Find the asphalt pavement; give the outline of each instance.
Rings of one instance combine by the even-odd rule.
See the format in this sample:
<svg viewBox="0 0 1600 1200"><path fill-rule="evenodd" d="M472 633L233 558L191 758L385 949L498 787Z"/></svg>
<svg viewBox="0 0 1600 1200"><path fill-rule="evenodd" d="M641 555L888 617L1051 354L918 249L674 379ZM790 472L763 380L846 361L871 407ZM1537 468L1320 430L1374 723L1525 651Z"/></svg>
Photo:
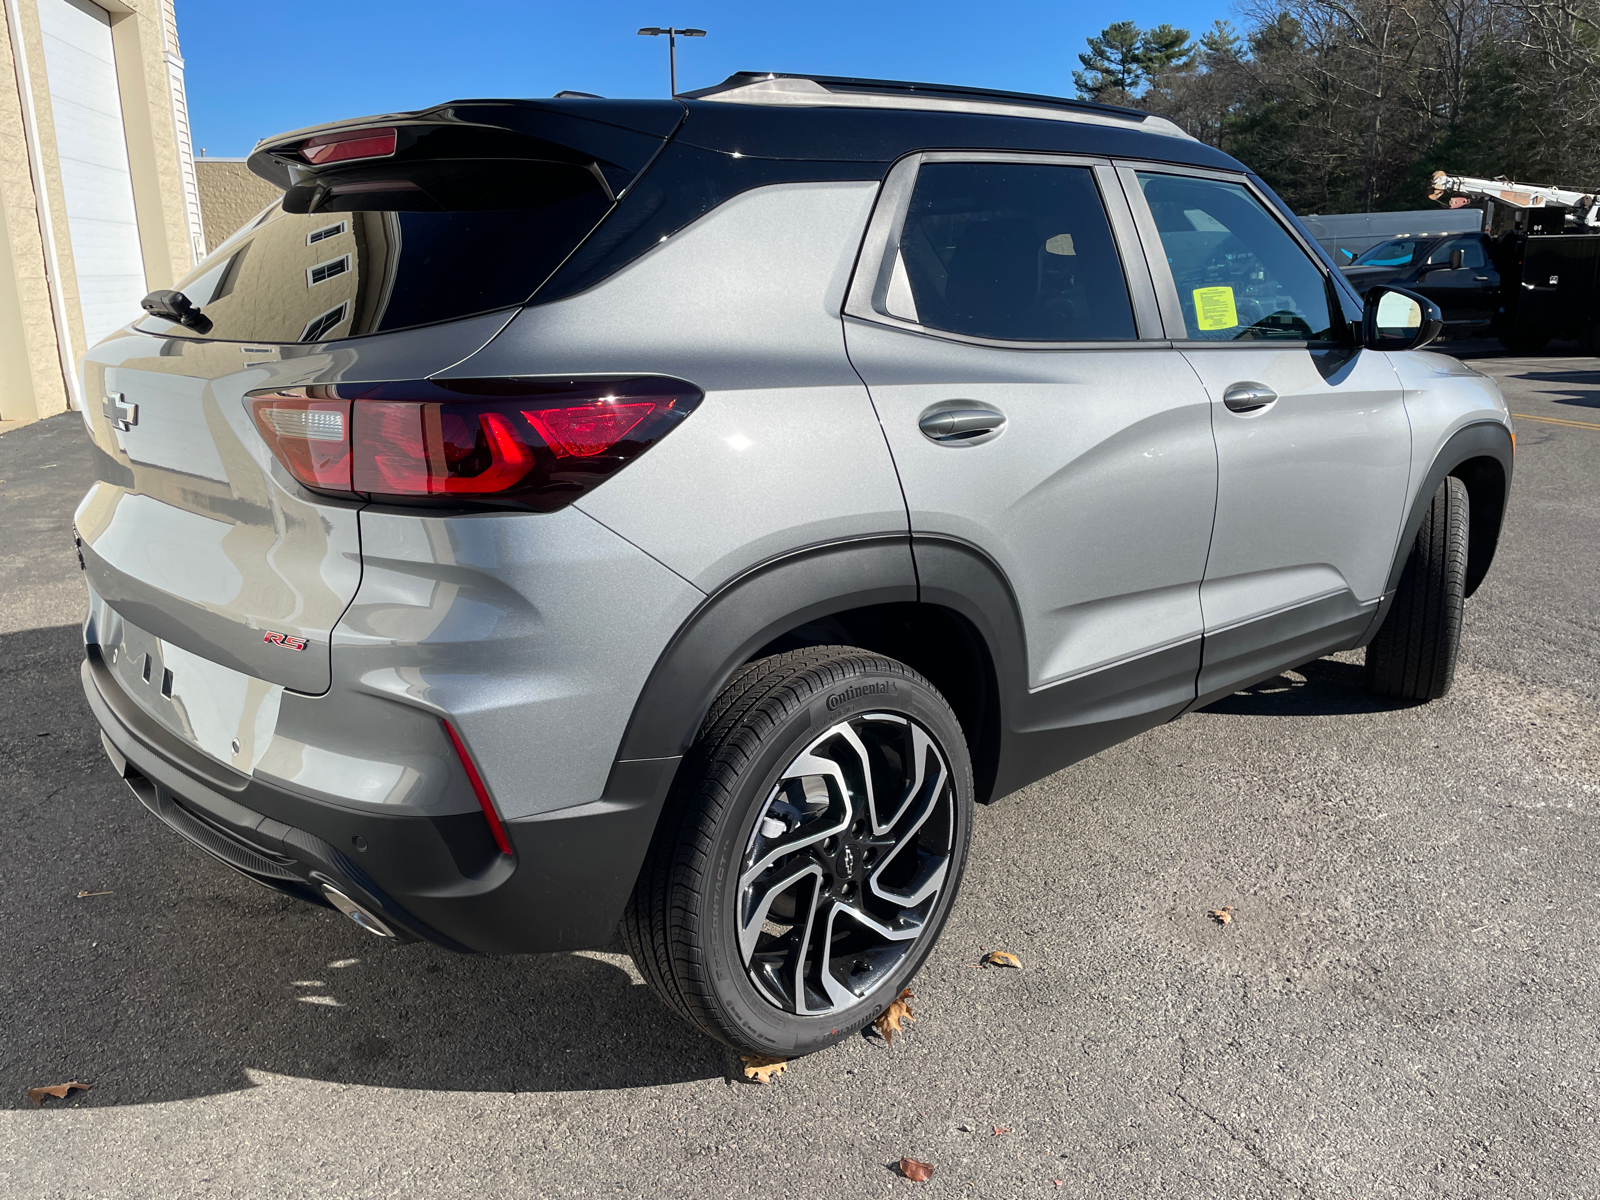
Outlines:
<svg viewBox="0 0 1600 1200"><path fill-rule="evenodd" d="M907 1194L1019 1197L1575 1197L1600 1195L1600 859L1600 365L1593 358L1479 358L1475 365L1501 379L1517 421L1517 473L1498 561L1469 609L1456 689L1425 707L1378 701L1359 689L1359 653L1319 660L1118 747L980 811L969 873L944 938L914 985L916 1022L891 1048L862 1036L797 1063L767 1087L743 1082L735 1058L668 1015L620 951L493 959L377 942L340 916L275 897L183 843L147 814L106 765L78 683L82 598L69 518L91 475L83 428L71 414L0 435L0 1196L13 1197L848 1197ZM95 1086L33 1109L26 1089L72 1080ZM909 1183L891 1168L905 1154L935 1165L931 1182ZM988 949L1015 952L1020 970L977 967ZM1226 927L1205 914L1231 906Z"/></svg>

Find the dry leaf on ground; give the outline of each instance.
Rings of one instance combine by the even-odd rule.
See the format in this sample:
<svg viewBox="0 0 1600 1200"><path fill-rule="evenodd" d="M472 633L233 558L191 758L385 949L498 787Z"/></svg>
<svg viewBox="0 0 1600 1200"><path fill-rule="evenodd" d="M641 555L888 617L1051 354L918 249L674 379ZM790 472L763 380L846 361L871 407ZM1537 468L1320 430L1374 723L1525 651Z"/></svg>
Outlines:
<svg viewBox="0 0 1600 1200"><path fill-rule="evenodd" d="M990 951L981 961L981 965L988 966L1006 967L1020 969L1020 959L1012 953L1001 951Z"/></svg>
<svg viewBox="0 0 1600 1200"><path fill-rule="evenodd" d="M930 1164L907 1157L902 1157L899 1164L899 1168L903 1176L910 1180L920 1182L929 1181L935 1168Z"/></svg>
<svg viewBox="0 0 1600 1200"><path fill-rule="evenodd" d="M46 1097L54 1097L60 1099L66 1098L72 1089L89 1090L93 1085L74 1080L67 1083L48 1087L32 1088L28 1090L28 1098L35 1107L41 1107Z"/></svg>
<svg viewBox="0 0 1600 1200"><path fill-rule="evenodd" d="M789 1060L784 1058L746 1055L741 1057L744 1065L743 1072L746 1079L762 1084L767 1084L784 1071Z"/></svg>
<svg viewBox="0 0 1600 1200"><path fill-rule="evenodd" d="M998 1136L1006 1134L1010 1132L1010 1127L992 1126L993 1133L992 1136Z"/></svg>
<svg viewBox="0 0 1600 1200"><path fill-rule="evenodd" d="M908 989L904 989L882 1014L874 1021L874 1028L891 1047L893 1035L898 1032L903 1032L902 1023L915 1023L916 1019L910 1010L908 1001L915 998L913 993Z"/></svg>
<svg viewBox="0 0 1600 1200"><path fill-rule="evenodd" d="M1226 906L1221 908L1210 910L1207 915L1221 925L1226 926L1233 918L1234 909L1230 906Z"/></svg>

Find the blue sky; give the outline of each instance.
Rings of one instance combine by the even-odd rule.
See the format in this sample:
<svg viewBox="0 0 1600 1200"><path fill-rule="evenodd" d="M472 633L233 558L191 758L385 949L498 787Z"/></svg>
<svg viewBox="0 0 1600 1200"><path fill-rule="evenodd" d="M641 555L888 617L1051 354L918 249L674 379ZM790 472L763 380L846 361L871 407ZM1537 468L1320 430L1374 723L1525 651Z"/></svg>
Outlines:
<svg viewBox="0 0 1600 1200"><path fill-rule="evenodd" d="M1114 20L1131 19L1146 27L1168 21L1199 32L1230 12L1226 0L1143 0L1139 3L953 2L946 0L810 0L741 0L585 0L581 3L498 0L390 0L382 5L358 0L177 0L195 147L219 156L243 156L261 137L329 120L414 108L457 97L546 96L566 88L617 97L665 96L668 92L666 39L637 37L639 26L670 24L708 29L709 37L679 42L679 86L683 91L715 83L737 70L772 70L944 82L1063 95L1074 95L1071 74L1086 38Z"/></svg>

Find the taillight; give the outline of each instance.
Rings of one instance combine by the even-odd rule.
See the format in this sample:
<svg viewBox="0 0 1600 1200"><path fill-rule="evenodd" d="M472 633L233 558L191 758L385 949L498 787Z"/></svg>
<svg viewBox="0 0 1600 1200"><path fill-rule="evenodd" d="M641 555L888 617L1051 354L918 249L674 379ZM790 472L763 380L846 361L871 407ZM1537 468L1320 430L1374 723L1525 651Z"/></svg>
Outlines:
<svg viewBox="0 0 1600 1200"><path fill-rule="evenodd" d="M298 151L307 162L318 166L343 161L393 156L396 149L397 131L393 126L342 131L316 136L300 144Z"/></svg>
<svg viewBox="0 0 1600 1200"><path fill-rule="evenodd" d="M684 419L700 403L701 391L681 381L654 377L571 380L482 379L312 386L250 394L253 418L274 455L300 483L314 491L390 503L519 508L548 513L565 506L636 458Z"/></svg>

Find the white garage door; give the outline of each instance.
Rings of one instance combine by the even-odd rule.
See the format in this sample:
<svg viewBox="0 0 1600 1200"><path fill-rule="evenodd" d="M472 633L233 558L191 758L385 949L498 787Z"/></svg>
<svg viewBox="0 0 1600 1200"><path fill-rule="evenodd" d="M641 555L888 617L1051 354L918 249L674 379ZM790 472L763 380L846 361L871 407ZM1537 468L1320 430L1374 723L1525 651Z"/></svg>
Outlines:
<svg viewBox="0 0 1600 1200"><path fill-rule="evenodd" d="M147 292L118 89L109 16L105 10L84 0L39 0L45 62L70 237L88 345L140 315L139 301Z"/></svg>

